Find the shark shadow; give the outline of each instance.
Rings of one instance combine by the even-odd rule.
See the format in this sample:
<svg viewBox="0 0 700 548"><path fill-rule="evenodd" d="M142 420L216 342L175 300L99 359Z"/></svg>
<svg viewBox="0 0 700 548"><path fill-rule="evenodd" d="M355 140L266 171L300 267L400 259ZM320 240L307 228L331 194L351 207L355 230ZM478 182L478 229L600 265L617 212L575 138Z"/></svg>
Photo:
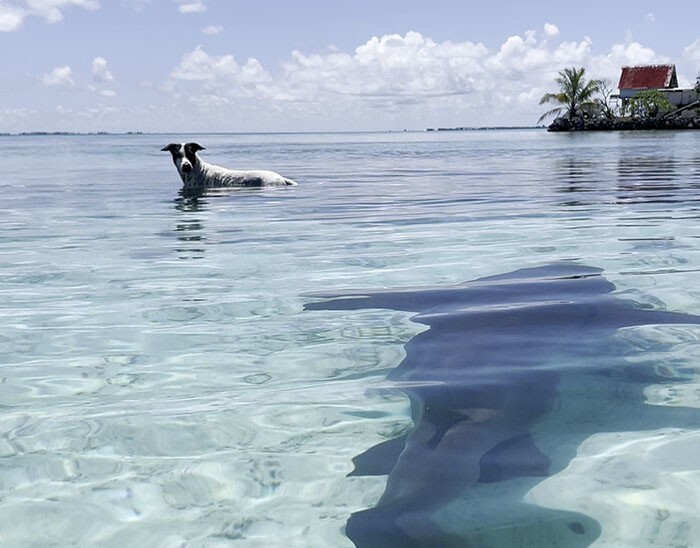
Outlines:
<svg viewBox="0 0 700 548"><path fill-rule="evenodd" d="M608 355L607 341L621 328L661 324L700 324L698 316L652 309L611 295L616 287L602 276L602 270L573 263L560 263L483 278L446 288L316 293L309 296L331 300L307 303L306 310L349 310L373 308L417 312L411 320L430 327L405 344L405 358L386 378L409 397L414 426L405 436L377 445L353 459L356 468L350 475L388 475L385 491L375 507L352 514L346 526L346 534L358 547L487 546L588 546L602 533L596 520L579 513L545 508L523 502L523 496L541 479L566 467L582 441L597 431L620 431L668 427L694 427L700 423L697 409L645 405L643 391L647 385L668 380L654 373L654 366L635 365ZM543 418L556 415L556 403L567 398L579 398L580 416L588 418L562 434L556 457L539 449L531 431ZM445 527L445 508L461 499L463 508L456 523ZM586 366L576 368L563 366L568 355ZM614 413L609 413L611 398L618 398ZM624 399L617 393L623 385Z"/></svg>

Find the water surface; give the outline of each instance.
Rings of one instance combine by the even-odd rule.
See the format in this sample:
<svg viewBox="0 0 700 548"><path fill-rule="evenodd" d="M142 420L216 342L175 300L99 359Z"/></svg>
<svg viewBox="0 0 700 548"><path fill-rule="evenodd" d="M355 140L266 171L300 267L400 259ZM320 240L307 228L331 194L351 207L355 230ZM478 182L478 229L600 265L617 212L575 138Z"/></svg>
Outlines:
<svg viewBox="0 0 700 548"><path fill-rule="evenodd" d="M653 309L699 315L700 133L680 132L555 135L533 130L444 133L68 136L1 137L4 173L0 209L0 407L0 544L11 546L353 546L344 531L350 515L377 506L388 476L350 476L354 457L413 428L406 392L387 385L387 377L406 357L405 345L426 329L403 310L304 310L312 292L454 286L465 281L564 261L599 268L615 287L614 296ZM663 426L625 419L625 430L611 429L603 413L587 417L586 391L559 384L555 406L533 427L533 441L559 465L523 491L507 481L476 485L435 508L433 519L441 530L457 531L467 511L502 527L499 511L518 497L531 506L584 516L601 529L592 546L691 546L699 533L700 441L693 411L698 407L697 361L699 329L690 325L650 325L613 332L610 337L546 366L560 371L590 360L616 371L645 371L642 405L688 409L688 420ZM231 167L273 169L299 182L299 187L235 192L193 199L178 196L179 178L163 145L185 139L202 143L206 160ZM610 378L609 414L631 409L619 379ZM533 543L556 546L556 531L536 523ZM555 447L577 437L574 457L558 458Z"/></svg>

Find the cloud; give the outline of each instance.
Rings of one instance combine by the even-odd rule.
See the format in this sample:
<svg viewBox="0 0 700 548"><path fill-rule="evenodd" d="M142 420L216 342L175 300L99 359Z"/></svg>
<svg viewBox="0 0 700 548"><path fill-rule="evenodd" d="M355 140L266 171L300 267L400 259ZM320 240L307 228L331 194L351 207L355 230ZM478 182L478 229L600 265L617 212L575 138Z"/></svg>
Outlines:
<svg viewBox="0 0 700 548"><path fill-rule="evenodd" d="M109 84L115 81L114 77L107 67L107 60L99 56L93 59L92 64L92 81L99 85L88 85L88 89L105 97L112 97L116 96L116 92L108 89L103 89L100 85Z"/></svg>
<svg viewBox="0 0 700 548"><path fill-rule="evenodd" d="M184 0L177 0L180 4L179 11L184 14L199 13L206 11L207 9L206 5L200 0L190 1Z"/></svg>
<svg viewBox="0 0 700 548"><path fill-rule="evenodd" d="M233 55L212 56L205 52L201 46L197 46L193 51L183 56L179 65L171 73L170 77L171 81L192 81L205 83L208 88L214 88L234 84L233 89L240 88L240 89L268 82L272 79L256 59L250 57L244 65L238 64Z"/></svg>
<svg viewBox="0 0 700 548"><path fill-rule="evenodd" d="M545 92L556 91L555 77L562 68L570 66L585 67L590 78L608 78L617 83L622 65L668 62L666 58L637 42L613 45L608 51L596 52L589 36L577 41L559 41L556 26L547 23L541 31L528 31L508 37L494 50L481 43L444 41L439 43L417 32L373 37L349 52L330 48L315 54L295 51L271 73L254 58L240 64L232 55L209 55L201 45L184 55L170 74L164 89L179 98L188 97L197 108L215 111L220 119L225 107L238 119L245 115L270 118L330 121L337 120L337 128L364 119L368 127L374 127L382 121L414 119L416 124L451 123L455 125L534 123L542 110L538 100ZM686 49L688 57L700 55L699 41Z"/></svg>
<svg viewBox="0 0 700 548"><path fill-rule="evenodd" d="M14 31L20 28L25 18L32 16L43 17L48 23L57 23L63 19L63 10L70 7L81 7L88 10L95 10L100 7L99 2L95 0L11 0L7 2L0 3L0 32L9 32Z"/></svg>
<svg viewBox="0 0 700 548"><path fill-rule="evenodd" d="M683 52L683 57L697 64L700 64L700 38L685 48Z"/></svg>
<svg viewBox="0 0 700 548"><path fill-rule="evenodd" d="M72 70L70 66L65 66L63 67L56 67L49 73L44 74L41 79L42 83L47 86L74 87L74 82L72 78Z"/></svg>
<svg viewBox="0 0 700 548"><path fill-rule="evenodd" d="M92 66L92 79L97 82L106 83L115 81L112 74L107 68L107 61L103 58L98 56L93 59Z"/></svg>
<svg viewBox="0 0 700 548"><path fill-rule="evenodd" d="M8 121L14 119L20 120L29 118L35 115L39 114L39 111L25 107L19 107L21 108L0 109L0 118L3 122Z"/></svg>
<svg viewBox="0 0 700 548"><path fill-rule="evenodd" d="M206 27L202 30L202 34L209 35L215 35L220 34L224 30L222 26L211 25Z"/></svg>
<svg viewBox="0 0 700 548"><path fill-rule="evenodd" d="M96 93L104 97L114 97L118 94L115 91L107 89L101 89L94 85L91 84L87 86L87 89L92 92Z"/></svg>
<svg viewBox="0 0 700 548"><path fill-rule="evenodd" d="M485 45L468 42L454 43L449 41L437 43L417 32L409 32L404 36L395 34L372 38L364 44L356 48L354 54L350 54L332 51L325 54L306 55L294 50L291 59L283 64L285 82L281 87L302 97L320 93L381 98L386 97L400 97L404 100L414 100L420 97L465 94L473 88L473 76L485 72L483 59L487 51Z"/></svg>
<svg viewBox="0 0 700 548"><path fill-rule="evenodd" d="M8 6L0 5L0 32L10 32L18 29L21 25L25 16L26 16L24 12L18 8Z"/></svg>
<svg viewBox="0 0 700 548"><path fill-rule="evenodd" d="M563 66L575 64L576 65L585 65L593 58L592 49L592 40L586 36L579 42L562 42L552 53L551 61Z"/></svg>
<svg viewBox="0 0 700 548"><path fill-rule="evenodd" d="M644 46L638 42L633 41L625 44L617 44L612 46L611 51L608 57L620 67L624 66L628 66L670 62L670 58L659 56L650 48Z"/></svg>
<svg viewBox="0 0 700 548"><path fill-rule="evenodd" d="M551 38L558 36L560 32L557 26L553 24L549 23L545 23L544 28L544 32L546 37Z"/></svg>

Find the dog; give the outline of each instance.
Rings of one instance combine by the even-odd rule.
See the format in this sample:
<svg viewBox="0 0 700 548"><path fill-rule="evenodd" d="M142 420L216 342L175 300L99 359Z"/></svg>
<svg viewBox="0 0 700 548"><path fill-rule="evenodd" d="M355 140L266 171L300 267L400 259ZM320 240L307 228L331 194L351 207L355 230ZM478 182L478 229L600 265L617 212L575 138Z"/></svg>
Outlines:
<svg viewBox="0 0 700 548"><path fill-rule="evenodd" d="M241 187L291 186L298 184L292 180L284 177L273 171L258 170L248 171L232 170L205 162L196 154L205 148L194 142L187 143L171 143L160 150L171 152L175 165L184 185L183 189L193 189Z"/></svg>

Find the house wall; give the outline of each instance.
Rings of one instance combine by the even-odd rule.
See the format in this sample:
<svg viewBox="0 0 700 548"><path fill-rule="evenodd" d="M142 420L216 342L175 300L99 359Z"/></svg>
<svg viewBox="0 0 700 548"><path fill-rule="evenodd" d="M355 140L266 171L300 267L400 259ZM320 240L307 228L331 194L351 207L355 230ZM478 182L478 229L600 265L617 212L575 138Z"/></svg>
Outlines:
<svg viewBox="0 0 700 548"><path fill-rule="evenodd" d="M669 90L658 90L665 94L672 105L679 107L687 105L698 100L699 96L698 92L694 89L673 89Z"/></svg>
<svg viewBox="0 0 700 548"><path fill-rule="evenodd" d="M625 99L630 99L640 91L642 91L643 90L635 89L620 89L619 93L619 97L624 100Z"/></svg>
<svg viewBox="0 0 700 548"><path fill-rule="evenodd" d="M665 94L672 105L679 107L687 105L700 99L700 95L696 89L687 89L675 88L673 89L659 89L657 90ZM625 102L641 91L645 91L647 90L635 89L621 89L618 96Z"/></svg>

